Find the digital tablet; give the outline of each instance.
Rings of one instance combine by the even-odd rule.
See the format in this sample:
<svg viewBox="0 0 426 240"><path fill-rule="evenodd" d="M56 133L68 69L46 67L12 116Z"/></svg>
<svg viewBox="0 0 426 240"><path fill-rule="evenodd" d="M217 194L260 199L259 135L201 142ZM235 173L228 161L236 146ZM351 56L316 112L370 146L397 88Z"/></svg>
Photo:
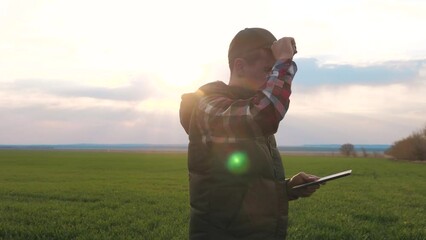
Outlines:
<svg viewBox="0 0 426 240"><path fill-rule="evenodd" d="M330 175L323 177L315 181L306 183L299 185L293 187L292 189L296 189L303 188L305 187L319 184L332 180L347 176L351 174L352 170L348 170L346 171L345 171Z"/></svg>

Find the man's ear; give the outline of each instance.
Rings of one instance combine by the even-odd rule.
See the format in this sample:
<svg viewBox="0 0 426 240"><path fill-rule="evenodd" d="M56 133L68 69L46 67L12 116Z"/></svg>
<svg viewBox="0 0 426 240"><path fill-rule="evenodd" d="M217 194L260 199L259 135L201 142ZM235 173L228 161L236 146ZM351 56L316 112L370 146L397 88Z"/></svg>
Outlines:
<svg viewBox="0 0 426 240"><path fill-rule="evenodd" d="M243 77L244 75L244 71L245 63L244 59L240 58L236 58L234 61L234 71L238 77Z"/></svg>

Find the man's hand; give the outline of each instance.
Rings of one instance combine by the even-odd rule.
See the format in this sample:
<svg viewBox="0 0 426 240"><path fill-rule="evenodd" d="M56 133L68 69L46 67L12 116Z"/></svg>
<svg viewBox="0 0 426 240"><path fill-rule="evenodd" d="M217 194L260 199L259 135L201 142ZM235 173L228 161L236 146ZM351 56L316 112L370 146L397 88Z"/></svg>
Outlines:
<svg viewBox="0 0 426 240"><path fill-rule="evenodd" d="M308 197L312 195L317 189L319 189L320 185L314 185L307 187L296 189L291 189L295 186L309 182L315 181L315 180L319 179L319 177L301 172L300 172L289 180L287 184L288 194L290 198L296 199L300 197Z"/></svg>
<svg viewBox="0 0 426 240"><path fill-rule="evenodd" d="M279 60L286 61L293 58L293 56L297 53L295 40L291 37L284 37L274 42L271 47L272 52L276 60Z"/></svg>

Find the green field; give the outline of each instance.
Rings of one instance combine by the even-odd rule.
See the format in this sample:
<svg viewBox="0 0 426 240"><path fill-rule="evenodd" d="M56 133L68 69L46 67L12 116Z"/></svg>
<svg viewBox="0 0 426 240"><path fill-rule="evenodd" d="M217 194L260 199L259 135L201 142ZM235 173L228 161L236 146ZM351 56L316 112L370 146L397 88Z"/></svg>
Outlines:
<svg viewBox="0 0 426 240"><path fill-rule="evenodd" d="M1 150L0 155L0 239L168 239L188 239L187 231L189 218L188 195L188 179L185 154L120 152L36 151L23 151ZM353 174L349 177L330 182L324 186L312 197L290 203L289 239L426 239L426 164L399 162L382 159L299 156L284 156L284 162L288 176L303 170L320 176L352 168Z"/></svg>

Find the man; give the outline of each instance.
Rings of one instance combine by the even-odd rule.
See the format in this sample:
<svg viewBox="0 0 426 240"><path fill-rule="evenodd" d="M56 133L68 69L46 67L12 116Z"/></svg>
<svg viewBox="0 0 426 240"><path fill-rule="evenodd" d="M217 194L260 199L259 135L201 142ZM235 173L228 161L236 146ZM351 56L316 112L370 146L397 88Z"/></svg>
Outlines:
<svg viewBox="0 0 426 240"><path fill-rule="evenodd" d="M189 136L188 161L190 192L190 229L189 236L191 240L212 239L216 240L239 239L285 239L287 227L288 201L311 195L319 186L310 187L299 190L292 190L293 186L318 179L318 177L302 173L297 174L290 179L285 179L284 170L274 136L288 108L292 80L297 70L296 64L291 60L296 52L296 45L293 38L285 37L278 40L267 30L259 28L246 28L238 33L230 43L228 57L231 74L228 86L220 81L209 83L201 87L197 92L183 95L180 110L180 121Z"/></svg>

